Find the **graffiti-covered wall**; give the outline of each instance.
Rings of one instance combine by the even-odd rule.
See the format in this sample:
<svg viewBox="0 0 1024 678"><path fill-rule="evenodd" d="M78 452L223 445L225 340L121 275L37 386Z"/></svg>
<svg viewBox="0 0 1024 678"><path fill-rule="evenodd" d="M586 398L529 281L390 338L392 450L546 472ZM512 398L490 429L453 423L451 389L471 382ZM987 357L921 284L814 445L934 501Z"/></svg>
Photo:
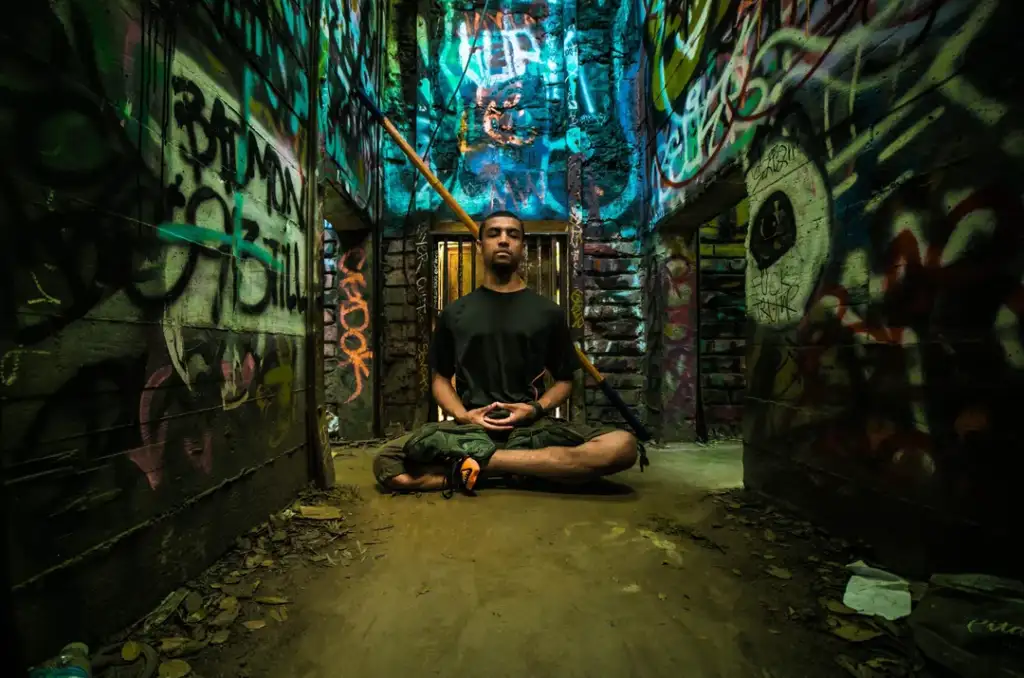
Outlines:
<svg viewBox="0 0 1024 678"><path fill-rule="evenodd" d="M640 4L634 0L511 0L465 3L443 0L438 3L418 2L416 15L396 19L395 101L392 115L462 206L476 219L501 208L514 211L527 221L547 221L566 233L566 269L571 278L569 299L564 299L571 326L598 368L610 374L628 402L640 403L646 334L642 318L641 228L645 175L642 125ZM422 226L454 218L436 195L394 148L389 148L385 197L389 236L402 240L390 251L404 254L409 263L404 269L391 268L384 285L396 288L392 295L399 324L394 339L387 339L385 349L396 357L388 368L402 384L421 383L415 355L404 343L426 341L408 331L421 332L429 303L416 290L417 279L429 290L429 280L415 273L425 265L416 255ZM588 403L587 417L618 416L596 390L578 401ZM410 330L397 307L408 303L423 311ZM397 387L391 398L406 398Z"/></svg>
<svg viewBox="0 0 1024 678"><path fill-rule="evenodd" d="M651 422L656 438L665 441L692 441L698 437L697 423L698 291L698 258L694 235L670 235L658 233L650 241L653 250L650 262L650 274L655 280L648 292L651 303L648 312L652 332L648 368L649 388L648 404L655 414Z"/></svg>
<svg viewBox="0 0 1024 678"><path fill-rule="evenodd" d="M379 104L384 88L386 41L387 0L322 0L320 26L320 54L317 66L320 95L321 150L323 154L321 178L335 187L357 208L365 213L369 223L376 223L380 217L382 194L381 129L357 94L360 89L374 104Z"/></svg>
<svg viewBox="0 0 1024 678"><path fill-rule="evenodd" d="M374 305L372 278L376 257L372 249L373 237L365 231L336 231L329 222L325 222L323 250L324 260L323 292L324 296L323 337L325 400L328 413L331 439L361 440L373 437L375 419L372 371L376 366L374 362L372 309Z"/></svg>
<svg viewBox="0 0 1024 678"><path fill-rule="evenodd" d="M631 213L642 186L639 153L639 102L635 88L638 63L637 11L632 3L603 0L577 4L560 0L512 0L466 3L443 0L435 6L424 2L416 19L415 72L401 73L402 79L416 81L415 100L404 103L417 111L410 135L422 155L429 145L428 164L470 215L482 215L501 208L516 211L525 219L568 219L570 194L567 184L568 158L581 153L597 177L586 187L588 219L614 219ZM407 163L388 168L387 209L399 219L409 210L412 171ZM435 209L442 203L422 179L417 183L417 209ZM576 110L576 125L568 125L569 99Z"/></svg>
<svg viewBox="0 0 1024 678"><path fill-rule="evenodd" d="M1001 50L1014 42L1021 8L1006 0L781 0L773 2L700 0L687 3L653 3L647 18L649 105L653 117L650 203L656 216L685 209L730 163L743 169L749 201L745 286L747 312L755 327L747 355L748 396L744 412L747 485L795 501L817 501L818 512L886 510L891 531L913 506L928 506L953 524L972 519L989 526L1005 523L997 504L1006 501L1021 472L1020 457L1009 452L1017 435L1014 403L1024 382L1020 322L1024 252L1020 227L1023 152L1020 91L1005 74ZM859 492L905 500L898 510L883 501L850 501ZM837 484L850 493L840 506L834 497Z"/></svg>
<svg viewBox="0 0 1024 678"><path fill-rule="evenodd" d="M307 327L321 291L317 197L312 187L321 147L335 166L331 179L368 211L373 201L372 173L379 165L357 124L343 115L319 125L317 96L343 106L347 79L359 73L370 92L376 68L366 44L381 40L378 23L346 3L288 0L272 3L219 0L157 2L63 0L25 5L17 22L4 23L0 117L2 246L0 250L0 382L4 495L11 517L10 562L23 635L33 659L71 639L90 640L140 616L170 590L220 554L234 537L284 503L308 478L310 440L303 414L315 406L308 385Z"/></svg>

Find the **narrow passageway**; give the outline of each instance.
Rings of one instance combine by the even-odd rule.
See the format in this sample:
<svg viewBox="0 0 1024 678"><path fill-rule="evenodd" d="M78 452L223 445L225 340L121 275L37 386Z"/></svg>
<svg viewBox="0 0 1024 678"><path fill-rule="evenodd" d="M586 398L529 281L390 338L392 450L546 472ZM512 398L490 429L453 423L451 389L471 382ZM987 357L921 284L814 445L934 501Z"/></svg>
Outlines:
<svg viewBox="0 0 1024 678"><path fill-rule="evenodd" d="M231 675L239 658L251 678L325 678L345 675L372 677L424 675L482 677L689 676L750 678L842 675L822 645L822 634L788 622L770 621L763 597L777 600L780 581L753 569L738 577L739 566L747 569L750 549L736 522L722 520L718 495L741 484L740 445L727 443L716 446L679 445L657 451L656 466L643 473L633 469L587 492L561 493L485 487L475 497L459 496L446 501L437 494L394 496L377 492L370 484L370 454L363 450L341 453L336 460L339 484L357 486L362 499L354 519L373 543L360 563L323 570L298 597L287 626L263 629L264 636L242 640L253 648L199 668L203 675Z"/></svg>
<svg viewBox="0 0 1024 678"><path fill-rule="evenodd" d="M12 676L46 664L92 661L92 678L412 678L417 675L738 678L923 678L938 665L964 678L1024 629L1024 570L1015 505L1024 471L1019 424L1024 375L1024 97L1013 71L1024 3L1019 0L53 0L28 2L0 34L0 382L0 635L17 648ZM961 629L979 620L999 643L967 648ZM473 497L461 492L489 474L514 477L515 487L484 483ZM861 604L885 582L897 604ZM541 489L537 477L568 485L604 478L574 491ZM640 473L636 441L649 441L652 467Z"/></svg>

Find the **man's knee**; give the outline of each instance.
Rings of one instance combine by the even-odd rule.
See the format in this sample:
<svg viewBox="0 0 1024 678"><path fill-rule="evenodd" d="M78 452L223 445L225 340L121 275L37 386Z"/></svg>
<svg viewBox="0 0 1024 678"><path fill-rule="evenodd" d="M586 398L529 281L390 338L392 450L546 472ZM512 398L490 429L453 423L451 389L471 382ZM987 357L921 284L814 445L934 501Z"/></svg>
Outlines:
<svg viewBox="0 0 1024 678"><path fill-rule="evenodd" d="M395 479L406 474L406 460L400 447L390 444L382 448L373 459L373 474L378 484L387 489L394 489Z"/></svg>
<svg viewBox="0 0 1024 678"><path fill-rule="evenodd" d="M626 470L635 465L638 457L638 440L630 431L618 430L607 433L595 438L593 442L599 442L603 452L602 459L605 472L610 473L615 473Z"/></svg>
<svg viewBox="0 0 1024 678"><path fill-rule="evenodd" d="M381 487L387 490L401 492L414 490L417 486L416 480L410 475L406 473L402 473L394 476L386 477L377 476L377 480Z"/></svg>

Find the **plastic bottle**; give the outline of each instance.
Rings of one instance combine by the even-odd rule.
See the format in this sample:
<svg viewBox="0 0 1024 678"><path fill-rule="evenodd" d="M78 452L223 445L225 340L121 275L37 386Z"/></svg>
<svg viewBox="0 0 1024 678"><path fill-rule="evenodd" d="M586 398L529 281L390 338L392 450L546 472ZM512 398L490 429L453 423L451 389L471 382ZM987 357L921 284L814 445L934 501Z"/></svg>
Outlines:
<svg viewBox="0 0 1024 678"><path fill-rule="evenodd" d="M76 642L66 645L57 657L36 668L31 671L29 678L92 678L91 666L89 658L89 648L85 644Z"/></svg>

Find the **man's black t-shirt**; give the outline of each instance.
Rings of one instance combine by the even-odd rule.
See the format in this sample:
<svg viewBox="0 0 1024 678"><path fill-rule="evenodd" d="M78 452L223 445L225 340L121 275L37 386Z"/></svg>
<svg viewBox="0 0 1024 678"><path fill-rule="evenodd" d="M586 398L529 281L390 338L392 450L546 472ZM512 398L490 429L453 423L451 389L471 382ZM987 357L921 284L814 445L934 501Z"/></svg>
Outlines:
<svg viewBox="0 0 1024 678"><path fill-rule="evenodd" d="M543 374L546 368L557 381L571 380L578 364L563 310L552 301L527 288L514 292L504 293L481 287L448 305L439 315L430 350L431 368L443 377L456 377L456 390L467 410L482 407L495 402L529 402L537 399L543 391Z"/></svg>

